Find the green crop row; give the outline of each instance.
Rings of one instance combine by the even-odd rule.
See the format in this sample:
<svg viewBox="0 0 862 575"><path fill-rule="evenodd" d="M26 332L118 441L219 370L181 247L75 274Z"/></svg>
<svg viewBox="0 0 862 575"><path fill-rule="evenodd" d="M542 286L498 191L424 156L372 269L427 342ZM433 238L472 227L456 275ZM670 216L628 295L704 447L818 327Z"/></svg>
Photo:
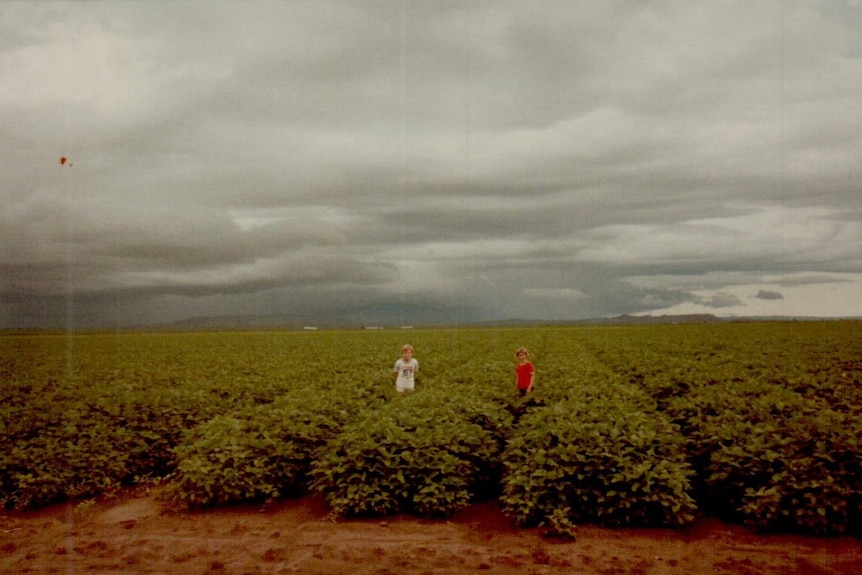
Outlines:
<svg viewBox="0 0 862 575"><path fill-rule="evenodd" d="M619 375L652 396L661 410L679 426L686 439L687 458L696 472L693 492L703 511L768 531L794 531L826 535L862 531L862 362L862 347L856 322L825 323L725 325L706 330L687 325L653 332L640 328L629 330L611 340L591 341L591 348ZM663 337L643 339L649 332Z"/></svg>
<svg viewBox="0 0 862 575"><path fill-rule="evenodd" d="M428 387L407 397L395 399L380 408L368 410L344 427L336 437L322 448L312 463L313 489L323 495L334 513L346 515L371 515L409 512L427 516L450 515L477 499L495 495L500 476L499 456L511 431L511 414L497 404L461 391L452 393L441 387Z"/></svg>

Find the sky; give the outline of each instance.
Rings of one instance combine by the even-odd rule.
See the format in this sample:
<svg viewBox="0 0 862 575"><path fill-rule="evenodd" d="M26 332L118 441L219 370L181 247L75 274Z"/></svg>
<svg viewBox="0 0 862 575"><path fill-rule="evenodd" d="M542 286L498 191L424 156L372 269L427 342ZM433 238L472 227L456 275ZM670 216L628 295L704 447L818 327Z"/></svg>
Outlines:
<svg viewBox="0 0 862 575"><path fill-rule="evenodd" d="M862 309L862 0L749 0L471 1L38 1L0 2L0 328L124 327L230 315L273 315L405 325L519 318L565 320L632 315L707 313L723 316L857 317Z"/></svg>

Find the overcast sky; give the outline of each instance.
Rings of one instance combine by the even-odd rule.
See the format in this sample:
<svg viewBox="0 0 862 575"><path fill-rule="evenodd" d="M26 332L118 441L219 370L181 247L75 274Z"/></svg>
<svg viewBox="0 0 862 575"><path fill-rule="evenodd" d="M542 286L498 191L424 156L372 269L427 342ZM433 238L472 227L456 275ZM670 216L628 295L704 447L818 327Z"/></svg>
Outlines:
<svg viewBox="0 0 862 575"><path fill-rule="evenodd" d="M0 327L124 326L230 314L306 314L376 323L410 323L512 318L573 319L630 314L712 313L718 315L862 316L862 0L618 1L356 1L134 2L0 2L0 182Z"/></svg>

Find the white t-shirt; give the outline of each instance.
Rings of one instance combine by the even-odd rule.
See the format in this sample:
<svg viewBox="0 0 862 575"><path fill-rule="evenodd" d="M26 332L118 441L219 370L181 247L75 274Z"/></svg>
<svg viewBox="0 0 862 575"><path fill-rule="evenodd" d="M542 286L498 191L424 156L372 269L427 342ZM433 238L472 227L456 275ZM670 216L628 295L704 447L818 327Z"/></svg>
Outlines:
<svg viewBox="0 0 862 575"><path fill-rule="evenodd" d="M419 362L414 357L410 362L406 362L400 357L395 363L393 372L397 373L396 388L399 391L410 390L414 390L415 380L414 375L419 369Z"/></svg>

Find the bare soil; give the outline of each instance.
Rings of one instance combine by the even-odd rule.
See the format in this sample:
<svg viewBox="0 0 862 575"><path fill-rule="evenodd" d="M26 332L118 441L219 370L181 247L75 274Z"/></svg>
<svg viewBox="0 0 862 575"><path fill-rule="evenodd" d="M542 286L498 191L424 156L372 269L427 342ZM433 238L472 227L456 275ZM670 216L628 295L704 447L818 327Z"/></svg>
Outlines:
<svg viewBox="0 0 862 575"><path fill-rule="evenodd" d="M787 535L766 536L705 517L688 529L608 529L581 525L576 540L545 537L540 529L520 529L501 513L496 503L478 504L448 520L430 520L404 516L367 520L332 520L321 500L306 498L254 506L181 513L166 506L153 492L139 489L89 504L64 504L36 512L0 514L0 573L76 574L82 573L196 575L201 574L283 574L352 575L389 574L432 575L478 573L493 575L588 574L690 575L704 573L727 574L862 574L862 540L855 538L819 538Z"/></svg>

